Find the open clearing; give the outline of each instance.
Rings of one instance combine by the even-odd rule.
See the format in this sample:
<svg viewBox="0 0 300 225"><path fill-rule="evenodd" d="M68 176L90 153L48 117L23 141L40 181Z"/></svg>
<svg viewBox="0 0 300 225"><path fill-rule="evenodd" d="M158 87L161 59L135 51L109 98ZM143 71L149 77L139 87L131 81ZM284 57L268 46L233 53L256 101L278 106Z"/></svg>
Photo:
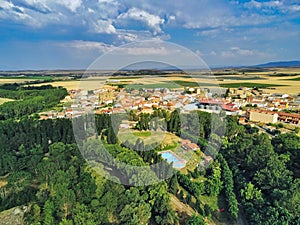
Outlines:
<svg viewBox="0 0 300 225"><path fill-rule="evenodd" d="M19 207L14 207L16 208L11 208L11 209L0 212L0 224L4 225L8 224L19 225L23 225L24 223L24 211Z"/></svg>
<svg viewBox="0 0 300 225"><path fill-rule="evenodd" d="M15 101L12 99L4 98L0 98L0 105L6 102Z"/></svg>
<svg viewBox="0 0 300 225"><path fill-rule="evenodd" d="M122 142L128 141L132 144L135 144L136 142L139 138L143 140L146 146L147 145L158 143L163 146L161 147L163 148L169 146L177 146L176 144L178 143L179 137L173 134L167 132L159 131L141 131L130 129L120 129L118 135L118 139Z"/></svg>
<svg viewBox="0 0 300 225"><path fill-rule="evenodd" d="M0 188L4 187L9 183L5 180L1 180L0 178Z"/></svg>

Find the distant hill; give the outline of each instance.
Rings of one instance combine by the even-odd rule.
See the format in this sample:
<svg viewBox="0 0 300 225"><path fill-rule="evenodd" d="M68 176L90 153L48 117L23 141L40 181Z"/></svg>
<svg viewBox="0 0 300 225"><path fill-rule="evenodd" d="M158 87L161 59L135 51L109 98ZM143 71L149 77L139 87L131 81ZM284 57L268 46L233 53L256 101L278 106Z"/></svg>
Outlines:
<svg viewBox="0 0 300 225"><path fill-rule="evenodd" d="M276 62L271 62L263 64L261 64L253 66L254 67L266 68L271 67L300 67L300 61L280 61Z"/></svg>

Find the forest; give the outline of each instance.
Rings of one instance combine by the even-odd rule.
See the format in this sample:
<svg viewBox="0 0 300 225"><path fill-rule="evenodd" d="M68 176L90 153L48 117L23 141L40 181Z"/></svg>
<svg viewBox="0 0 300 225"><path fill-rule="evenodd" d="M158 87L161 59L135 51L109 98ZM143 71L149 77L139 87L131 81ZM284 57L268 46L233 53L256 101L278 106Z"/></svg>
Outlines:
<svg viewBox="0 0 300 225"><path fill-rule="evenodd" d="M7 98L17 100L12 102L7 102L1 105L0 106L0 120L3 120L12 118L16 118L20 119L24 116L33 114L39 112L48 110L53 107L57 105L67 94L67 90L64 88L55 88L50 85L46 85L39 87L23 86L19 84L15 83L16 84L5 84L0 86L0 98Z"/></svg>
<svg viewBox="0 0 300 225"><path fill-rule="evenodd" d="M120 142L115 134L123 115L115 116L104 114L94 116L96 127L90 126L91 116L84 116L76 119L76 137L74 133L71 120L67 119L39 120L31 115L37 110L32 103L25 102L30 99L41 98L50 100L40 110L51 107L65 95L65 89L48 87L38 88L21 88L13 85L1 87L0 93L1 97L8 97L21 100L18 114L14 105L7 104L0 108L1 117L0 124L0 211L25 204L29 209L25 216L25 223L34 225L43 224L77 225L82 224L159 224L204 224L215 219L216 211L203 202L203 198L213 196L222 196L226 202L225 212L233 225L238 217L239 210L243 210L250 225L265 224L300 224L300 156L300 138L295 133L281 134L271 139L265 134L238 124L237 118L229 116L219 116L198 111L192 116L180 117L178 111L170 112L156 110L153 115L129 113L129 119L137 121L136 129L143 130L155 129L162 124L150 124L152 118L160 118L166 121L165 126L167 131L191 140L216 158L205 171L200 168L184 173L176 171L157 154L160 149L159 145L149 146L139 140L134 144ZM193 216L179 215L172 206L171 196L176 196L179 200L192 207L196 212ZM123 165L144 166L138 173ZM191 118L200 121L196 131L187 128L195 123ZM206 140L222 134L222 140L215 138L211 144ZM159 180L169 174L175 174L164 181ZM156 167L151 165L159 162L164 166ZM206 182L199 182L199 177L204 177ZM220 152L216 155L216 149L222 145ZM92 139L93 134L92 129L96 129L96 135ZM145 186L141 184L155 182L159 182ZM33 109L22 111L24 106ZM220 120L224 120L227 126L223 126ZM55 97L50 97L47 93L52 93ZM107 168L113 168L114 174ZM103 148L110 154L106 154ZM92 162L87 163L86 159Z"/></svg>

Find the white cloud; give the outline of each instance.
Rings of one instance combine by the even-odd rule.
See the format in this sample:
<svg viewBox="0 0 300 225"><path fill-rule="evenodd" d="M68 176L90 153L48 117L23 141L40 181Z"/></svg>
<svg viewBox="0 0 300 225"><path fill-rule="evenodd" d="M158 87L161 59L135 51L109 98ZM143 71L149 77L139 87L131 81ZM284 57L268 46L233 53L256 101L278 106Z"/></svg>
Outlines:
<svg viewBox="0 0 300 225"><path fill-rule="evenodd" d="M254 51L253 50L243 49L242 49L238 47L232 47L231 50L232 51L239 55L244 56L249 56L254 54Z"/></svg>
<svg viewBox="0 0 300 225"><path fill-rule="evenodd" d="M44 32L49 26L49 32L54 32L60 35L66 34L70 38L77 31L82 39L96 39L115 46L134 41L148 40L155 38L162 40L181 41L185 38L185 31L188 35L188 45L195 51L200 48L204 57L216 58L228 57L228 61L239 57L245 60L256 57L260 59L264 57L264 52L280 54L276 47L286 48L290 43L285 43L288 36L295 44L300 35L299 25L289 26L288 21L292 18L299 18L300 4L298 0L246 1L230 0L232 1L218 0L214 1L204 0L175 1L171 0L147 0L143 1L137 0L96 0L0 0L0 22L9 21L8 26L13 23L24 25L27 30L43 28ZM80 42L76 45L82 48L94 47L99 50L105 48L97 42ZM229 46L243 46L238 48ZM148 52L155 51L148 48ZM110 34L108 35L99 35L97 34ZM163 53L162 49L157 51Z"/></svg>
<svg viewBox="0 0 300 225"><path fill-rule="evenodd" d="M138 40L138 35L136 35L131 33L123 32L125 33L120 32L118 35L118 37L121 41L122 39L125 40L127 42L132 42Z"/></svg>
<svg viewBox="0 0 300 225"><path fill-rule="evenodd" d="M163 56L170 55L178 53L178 49L176 50L166 47L163 43L158 40L153 40L153 42L149 41L143 42L137 42L132 45L123 45L119 47L112 45L106 44L102 42L78 40L63 42L52 42L53 45L58 46L65 48L74 48L79 50L88 51L92 51L96 50L101 53L104 53L109 51L114 50L114 54L137 56L150 55L158 55Z"/></svg>
<svg viewBox="0 0 300 225"><path fill-rule="evenodd" d="M77 12L76 11L81 5L82 4L82 0L57 0L57 3L60 4L61 4L68 8L73 12Z"/></svg>
<svg viewBox="0 0 300 225"><path fill-rule="evenodd" d="M251 8L256 8L260 9L264 7L273 8L277 8L283 6L283 2L281 1L275 0L277 1L272 1L260 2L253 0L249 1L251 2L246 2L245 5L246 7Z"/></svg>
<svg viewBox="0 0 300 225"><path fill-rule="evenodd" d="M233 57L235 56L233 52L231 51L222 51L221 54L221 56L226 58Z"/></svg>
<svg viewBox="0 0 300 225"><path fill-rule="evenodd" d="M163 19L156 15L152 14L149 13L143 10L133 7L134 8L130 8L127 12L123 13L118 16L118 19L132 19L138 21L140 21L147 25L148 27L152 29L156 32L160 32L162 31L160 25L161 25L165 22L164 19Z"/></svg>
<svg viewBox="0 0 300 225"><path fill-rule="evenodd" d="M24 23L28 26L39 27L44 27L50 24L80 26L84 29L98 33L116 34L120 30L129 28L137 31L146 30L135 23L138 22L146 26L153 36L158 36L164 33L163 28L168 26L172 27L192 29L206 29L198 34L201 35L214 36L219 35L218 30L232 27L248 25L258 25L272 23L280 21L276 15L263 15L261 10L254 11L251 9L285 10L291 12L298 12L300 9L300 5L287 1L283 2L278 0L263 2L253 0L246 3L240 3L236 1L229 2L221 0L214 2L207 0L191 0L187 2L166 0L162 1L157 0L149 1L126 0L122 1L108 0L100 0L96 1L86 0L10 0L0 0L0 5L4 9L0 11L0 19L4 18ZM127 37L128 41L133 38Z"/></svg>
<svg viewBox="0 0 300 225"><path fill-rule="evenodd" d="M275 10L281 11L283 13L295 12L300 11L300 5L295 3L292 1L282 1L276 0L270 1L260 2L253 0L249 1L251 2L247 2L243 5L247 8L252 9L257 9L262 11L260 12L272 12Z"/></svg>
<svg viewBox="0 0 300 225"><path fill-rule="evenodd" d="M115 28L112 24L112 21L108 20L97 20L99 21L95 21L97 22L93 24L93 31L97 33L103 33L112 34L116 33L116 29Z"/></svg>
<svg viewBox="0 0 300 225"><path fill-rule="evenodd" d="M176 19L177 18L173 15L171 15L170 17L169 15L169 20L171 20L175 21Z"/></svg>
<svg viewBox="0 0 300 225"><path fill-rule="evenodd" d="M296 12L300 11L300 5L292 5L291 7L290 5L290 10Z"/></svg>
<svg viewBox="0 0 300 225"><path fill-rule="evenodd" d="M36 0L24 0L25 6L27 6L27 9L28 13L35 13L32 11L36 11L40 13L44 13L46 14L51 12L51 10L50 6L48 6L46 1ZM22 4L22 1L21 2Z"/></svg>
<svg viewBox="0 0 300 225"><path fill-rule="evenodd" d="M196 50L195 53L196 55L201 56L204 54L199 50Z"/></svg>
<svg viewBox="0 0 300 225"><path fill-rule="evenodd" d="M34 23L34 19L28 14L27 14L25 9L24 8L24 7L16 5L9 1L1 0L0 1L0 8L1 6L2 10L0 10L0 18L12 20L16 21L19 23L27 23L29 22Z"/></svg>
<svg viewBox="0 0 300 225"><path fill-rule="evenodd" d="M265 56L268 54L259 51L257 50L244 49L239 47L231 47L231 48L227 50L221 51L221 56L226 58L241 57L258 56ZM215 53L214 55L216 55Z"/></svg>
<svg viewBox="0 0 300 225"><path fill-rule="evenodd" d="M0 0L0 7L4 9L5 10L11 10L14 5L12 2L9 2L4 0Z"/></svg>
<svg viewBox="0 0 300 225"><path fill-rule="evenodd" d="M63 42L54 42L53 45L54 45L66 48L74 48L86 51L96 50L102 52L106 52L115 48L115 46L106 44L102 42L89 41L77 40L73 40L75 41Z"/></svg>

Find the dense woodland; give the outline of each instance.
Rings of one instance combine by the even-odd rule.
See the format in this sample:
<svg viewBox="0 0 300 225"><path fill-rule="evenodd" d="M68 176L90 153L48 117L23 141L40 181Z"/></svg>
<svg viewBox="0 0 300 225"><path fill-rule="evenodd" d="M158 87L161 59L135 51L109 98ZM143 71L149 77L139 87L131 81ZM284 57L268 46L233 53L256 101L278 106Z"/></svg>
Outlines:
<svg viewBox="0 0 300 225"><path fill-rule="evenodd" d="M71 121L67 119L43 120L30 116L34 112L34 104L24 104L31 98L50 98L46 93L53 92L52 100L43 107L51 107L65 95L65 90L49 87L24 89L19 87L7 86L0 90L1 97L20 99L23 103L18 106L21 113L15 113L16 106L7 103L0 108L2 119L0 123L0 176L1 180L0 193L0 211L22 205L30 206L26 216L26 224L59 224L63 225L96 224L176 224L180 221L184 224L206 224L207 219L213 219L216 212L208 205L203 203L202 196L223 196L226 202L226 212L233 225L241 208L244 212L249 224L300 224L300 184L299 180L300 170L300 138L294 133L278 135L271 140L268 136L250 128L238 125L236 118L220 116L196 111L193 116L181 116L177 110L172 113L156 110L153 115L129 113L129 119L138 121L136 129L142 130L155 129L162 126L168 131L189 139L198 144L210 154L215 155L222 142L221 152L206 170L198 168L185 174L173 171L172 166L166 163L157 153L160 149L159 145L147 146L140 139L134 144L119 142L115 134L123 116L95 115L96 128L90 125L93 119L89 116L77 118L75 137ZM183 202L190 205L197 213L191 217L178 215L170 205L171 194L175 195ZM138 186L146 183L156 181L171 173L176 173L168 179L152 185ZM129 167L124 167L124 163L134 166L144 166L138 173ZM105 178L111 172L106 168L113 168L114 174L110 174L113 179ZM197 182L197 178L204 176L206 182ZM199 125L193 129L187 129L197 121ZM162 163L160 167L150 166L156 163ZM87 164L86 159L92 160L92 164ZM217 139L218 135L223 135L223 139ZM226 120L226 128L221 124ZM32 107L32 111L23 109ZM10 111L15 112L9 116ZM123 186L120 182L128 184ZM80 147L75 142L75 138Z"/></svg>
<svg viewBox="0 0 300 225"><path fill-rule="evenodd" d="M32 86L25 87L15 83L16 84L5 84L0 86L0 98L8 98L16 100L12 102L7 102L1 105L0 106L0 120L3 120L13 118L21 118L24 116L33 114L41 111L45 111L57 105L67 94L66 89L62 88L55 88L50 85L46 85L39 87L30 87Z"/></svg>

